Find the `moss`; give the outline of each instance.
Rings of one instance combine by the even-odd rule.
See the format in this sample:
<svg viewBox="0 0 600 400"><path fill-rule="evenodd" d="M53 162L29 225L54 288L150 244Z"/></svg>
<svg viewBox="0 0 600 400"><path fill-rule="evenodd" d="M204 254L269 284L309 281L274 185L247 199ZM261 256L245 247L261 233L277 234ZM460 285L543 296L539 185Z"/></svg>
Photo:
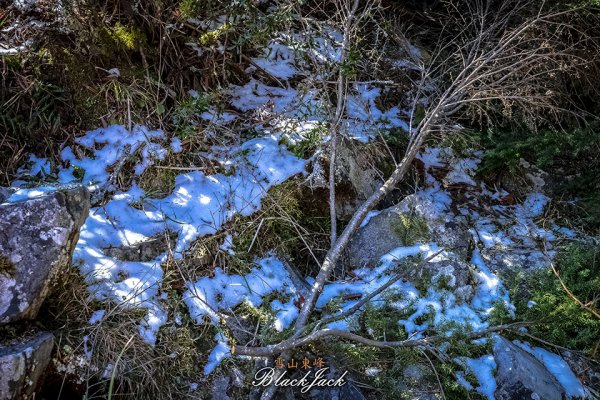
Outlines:
<svg viewBox="0 0 600 400"><path fill-rule="evenodd" d="M108 34L114 43L120 48L126 50L134 50L145 46L147 42L146 37L143 31L137 27L133 26L125 26L118 21L113 28L108 30Z"/></svg>
<svg viewBox="0 0 600 400"><path fill-rule="evenodd" d="M178 7L180 16L184 19L195 18L202 10L202 1L196 0L181 0Z"/></svg>
<svg viewBox="0 0 600 400"><path fill-rule="evenodd" d="M263 298L260 306L256 307L247 301L242 303L236 307L235 314L238 318L250 318L253 322L249 325L256 326L257 337L265 344L271 344L280 342L292 336L293 332L293 327L289 327L279 332L273 328L276 316L276 312L271 308L271 304L274 300L278 300L283 303L287 303L290 299L276 291L269 294Z"/></svg>
<svg viewBox="0 0 600 400"><path fill-rule="evenodd" d="M208 47L217 45L219 39L224 36L232 30L232 26L228 23L221 24L221 26L214 30L207 32L203 34L199 37L198 42L202 45Z"/></svg>
<svg viewBox="0 0 600 400"><path fill-rule="evenodd" d="M409 245L413 245L417 242L424 240L426 240L429 232L426 219L415 213L408 214L400 214L397 219L391 222L391 228L405 246Z"/></svg>
<svg viewBox="0 0 600 400"><path fill-rule="evenodd" d="M14 264L12 263L8 257L0 255L0 274L3 274L9 276L14 276L14 275L16 271Z"/></svg>

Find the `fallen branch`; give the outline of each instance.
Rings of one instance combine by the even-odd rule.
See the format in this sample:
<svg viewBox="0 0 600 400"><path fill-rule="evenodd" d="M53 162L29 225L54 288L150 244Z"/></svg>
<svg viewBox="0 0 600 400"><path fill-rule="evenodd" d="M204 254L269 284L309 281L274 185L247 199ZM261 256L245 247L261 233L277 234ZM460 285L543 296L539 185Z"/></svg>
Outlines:
<svg viewBox="0 0 600 400"><path fill-rule="evenodd" d="M348 340L369 346L381 348L416 347L427 346L441 341L448 340L448 336L442 335L416 339L410 339L399 341L376 341L347 331L335 329L322 329L300 338L291 338L283 341L276 344L258 347L251 347L235 345L231 346L231 354L253 357L270 357L281 353L290 351L297 347L323 339L331 336ZM518 327L529 325L529 322L517 322L515 323L500 325L466 335L466 339L475 339L486 335L490 333L512 329Z"/></svg>

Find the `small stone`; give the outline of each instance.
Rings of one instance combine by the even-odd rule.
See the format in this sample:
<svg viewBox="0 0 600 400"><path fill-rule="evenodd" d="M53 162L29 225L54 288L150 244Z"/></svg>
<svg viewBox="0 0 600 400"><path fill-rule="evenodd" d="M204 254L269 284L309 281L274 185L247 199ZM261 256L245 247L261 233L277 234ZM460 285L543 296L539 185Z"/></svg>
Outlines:
<svg viewBox="0 0 600 400"><path fill-rule="evenodd" d="M213 379L212 392L212 400L231 400L227 393L229 387L230 379L228 376L217 376Z"/></svg>

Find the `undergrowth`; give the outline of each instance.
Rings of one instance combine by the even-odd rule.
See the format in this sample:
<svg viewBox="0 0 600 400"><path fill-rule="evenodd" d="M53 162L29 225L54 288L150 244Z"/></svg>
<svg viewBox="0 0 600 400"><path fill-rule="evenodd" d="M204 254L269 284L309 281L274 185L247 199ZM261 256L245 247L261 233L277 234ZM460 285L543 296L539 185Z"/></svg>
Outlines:
<svg viewBox="0 0 600 400"><path fill-rule="evenodd" d="M231 2L184 0L154 0L147 2L92 2L77 0L62 8L53 8L43 2L39 4L42 22L51 22L44 30L27 30L27 38L18 38L22 42L29 38L33 44L29 50L0 58L0 184L10 183L14 172L29 152L56 159L61 145L69 142L81 131L117 123L127 126L142 123L152 129L162 128L185 139L202 133L197 116L208 107L207 96L189 97L190 89L202 93L217 91L231 83L241 83L248 79L243 63L248 64L249 57L258 54L275 33L284 31L293 23L297 5L293 3L279 5L265 9L251 1ZM1 15L3 24L9 25L22 17L16 9L10 8ZM219 16L226 16L227 22L223 24L213 23ZM13 39L10 33L0 33L0 39Z"/></svg>
<svg viewBox="0 0 600 400"><path fill-rule="evenodd" d="M585 352L592 357L598 358L600 354L600 320L589 311L582 307L563 287L560 281L552 270L541 270L535 274L517 279L512 286L525 286L530 293L530 297L518 296L514 298L518 318L533 322L529 332L535 336L557 345ZM592 310L600 311L598 300L600 296L600 249L597 245L587 244L571 244L560 250L556 262L556 268L566 288L580 301Z"/></svg>
<svg viewBox="0 0 600 400"><path fill-rule="evenodd" d="M166 298L164 302L170 314L170 323L162 326L158 333L156 345L152 347L144 343L139 333L139 322L146 314L145 310L128 308L107 302L101 304L89 297L86 282L75 268L69 268L62 279L56 283L40 312L40 320L44 322L43 329L52 331L56 337L57 344L43 393L48 398L108 398L113 368L116 372L111 394L112 398L132 398L132 393L137 399L174 398L194 398L189 389L190 382L198 382L198 367L207 363L217 329L210 325L196 325L189 315L177 291L165 287ZM94 310L105 310L104 316L91 326L88 321ZM166 276L164 285L171 287L172 279ZM65 380L69 381L69 385L64 385Z"/></svg>
<svg viewBox="0 0 600 400"><path fill-rule="evenodd" d="M327 203L319 200L320 196L326 196L324 192L315 191L310 193L308 189L299 182L300 178L293 178L269 190L268 194L262 202L261 209L250 217L235 217L231 222L227 223L227 231L233 235L233 243L235 247L235 255L227 257L226 264L232 266L234 271L241 273L247 272L249 267L256 258L261 257L270 252L274 252L304 273L314 273L327 250L324 244L329 236L330 224Z"/></svg>
<svg viewBox="0 0 600 400"><path fill-rule="evenodd" d="M600 181L596 178L600 172L600 160L597 156L600 151L600 127L598 123L591 123L590 126L559 131L555 130L543 130L534 134L520 131L512 132L491 131L483 137L483 146L488 149L479 167L478 174L483 177L495 179L502 175L517 176L522 173L520 167L520 160L524 159L534 164L559 179L552 179L552 182L548 182L556 193L553 197L568 200L577 200L578 207L571 207L564 203L563 212L572 225L582 225L593 231L600 229L600 211L597 206L600 199Z"/></svg>

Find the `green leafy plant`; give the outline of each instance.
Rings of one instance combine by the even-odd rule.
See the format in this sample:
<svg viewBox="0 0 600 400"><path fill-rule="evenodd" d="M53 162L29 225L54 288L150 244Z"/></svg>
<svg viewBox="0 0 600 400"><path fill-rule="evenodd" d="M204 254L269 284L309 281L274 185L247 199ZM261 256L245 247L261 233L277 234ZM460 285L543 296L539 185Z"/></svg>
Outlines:
<svg viewBox="0 0 600 400"><path fill-rule="evenodd" d="M173 112L173 124L175 127L175 133L179 138L184 139L192 136L197 133L197 129L200 119L200 114L206 111L211 102L210 97L206 95L198 95L196 96L192 96L180 102L175 108Z"/></svg>

